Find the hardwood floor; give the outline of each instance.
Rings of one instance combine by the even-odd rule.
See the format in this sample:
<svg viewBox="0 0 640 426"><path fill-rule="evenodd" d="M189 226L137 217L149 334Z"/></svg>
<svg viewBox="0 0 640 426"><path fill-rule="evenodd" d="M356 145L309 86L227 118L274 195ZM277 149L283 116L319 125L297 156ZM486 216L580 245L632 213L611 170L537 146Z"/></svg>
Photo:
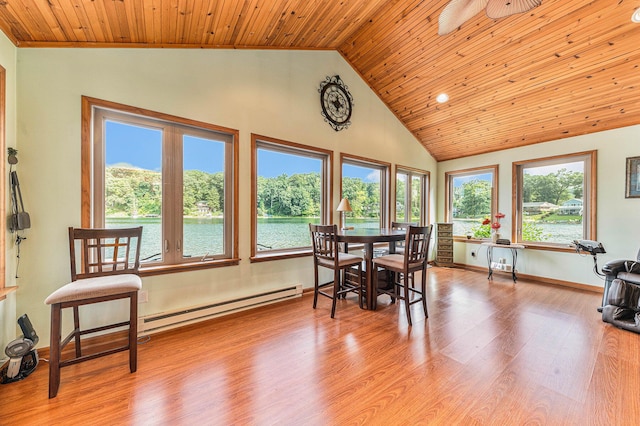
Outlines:
<svg viewBox="0 0 640 426"><path fill-rule="evenodd" d="M425 321L419 304L413 306L413 327L408 329L402 305L390 305L388 296L380 296L377 311L360 310L354 298L339 302L334 321L330 317L330 300L321 297L316 310L311 309L312 295L155 335L139 348L137 373L129 374L126 352L63 369L60 389L57 398L48 400L48 365L43 361L32 375L20 382L0 386L0 425L106 424L317 425L370 424L514 425L533 424L564 425L632 425L640 420L640 336L603 323L596 310L601 294L522 281L514 285L505 274L488 283L485 274L457 269L435 268L429 269L429 318Z"/></svg>

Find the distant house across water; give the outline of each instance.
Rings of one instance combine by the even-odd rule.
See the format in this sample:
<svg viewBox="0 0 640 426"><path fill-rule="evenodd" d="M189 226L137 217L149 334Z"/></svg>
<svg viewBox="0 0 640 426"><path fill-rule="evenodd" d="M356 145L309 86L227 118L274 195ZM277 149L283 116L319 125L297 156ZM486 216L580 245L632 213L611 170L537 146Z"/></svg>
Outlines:
<svg viewBox="0 0 640 426"><path fill-rule="evenodd" d="M536 214L545 213L557 209L558 207L557 205L547 202L524 202L523 205L523 212L526 214Z"/></svg>
<svg viewBox="0 0 640 426"><path fill-rule="evenodd" d="M582 215L583 207L583 201L580 199L574 199L576 198L565 201L558 209L557 213L564 215Z"/></svg>

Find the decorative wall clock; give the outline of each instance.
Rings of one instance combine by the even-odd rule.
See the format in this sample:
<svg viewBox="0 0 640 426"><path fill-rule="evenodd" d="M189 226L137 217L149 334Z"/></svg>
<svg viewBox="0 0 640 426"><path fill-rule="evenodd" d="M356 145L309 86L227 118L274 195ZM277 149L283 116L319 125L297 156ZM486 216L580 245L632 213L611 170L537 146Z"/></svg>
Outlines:
<svg viewBox="0 0 640 426"><path fill-rule="evenodd" d="M331 77L327 76L325 80L320 83L319 91L323 117L332 127L336 132L348 128L351 123L350 121L353 105L353 98L347 87L338 75Z"/></svg>

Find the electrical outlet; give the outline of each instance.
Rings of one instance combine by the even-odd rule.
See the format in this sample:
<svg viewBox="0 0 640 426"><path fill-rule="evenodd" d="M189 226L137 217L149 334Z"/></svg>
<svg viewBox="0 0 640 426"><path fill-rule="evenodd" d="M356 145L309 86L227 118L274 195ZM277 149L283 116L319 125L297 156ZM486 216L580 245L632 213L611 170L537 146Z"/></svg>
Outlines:
<svg viewBox="0 0 640 426"><path fill-rule="evenodd" d="M141 289L138 293L138 303L144 303L148 302L148 291L142 290Z"/></svg>
<svg viewBox="0 0 640 426"><path fill-rule="evenodd" d="M476 252L475 251L471 251L471 256L475 258L476 256Z"/></svg>

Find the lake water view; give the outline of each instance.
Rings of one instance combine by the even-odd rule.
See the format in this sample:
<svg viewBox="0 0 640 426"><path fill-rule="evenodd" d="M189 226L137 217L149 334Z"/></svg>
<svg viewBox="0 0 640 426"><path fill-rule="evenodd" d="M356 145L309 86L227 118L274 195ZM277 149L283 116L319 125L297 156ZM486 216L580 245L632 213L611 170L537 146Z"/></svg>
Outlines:
<svg viewBox="0 0 640 426"><path fill-rule="evenodd" d="M319 224L320 218L258 218L258 224L257 241L259 250L284 249L298 247L307 247L311 245L308 223ZM207 254L211 255L221 253L223 249L223 218L184 218L183 232L184 236L183 251L186 257L201 257ZM162 238L161 217L114 217L106 219L106 228L119 228L143 226L143 235L141 245L141 259L149 258L154 259L162 253ZM359 228L370 228L379 226L379 219L362 219L348 218L347 225Z"/></svg>
<svg viewBox="0 0 640 426"><path fill-rule="evenodd" d="M310 246L309 223L319 224L320 218L258 218L258 250L275 250ZM222 218L184 218L184 247L183 252L186 257L201 257L205 255L213 255L222 253L223 247L223 223ZM119 217L106 219L106 228L118 228L143 226L143 232L141 252L141 259L157 260L162 252L162 239L161 218L157 217ZM573 240L582 238L582 224L550 223L540 223L545 235L551 235L553 242L570 244ZM378 220L374 218L363 219L347 218L347 225L357 228L374 228L379 226ZM457 225L464 226L463 230L470 226L469 222L460 221Z"/></svg>

